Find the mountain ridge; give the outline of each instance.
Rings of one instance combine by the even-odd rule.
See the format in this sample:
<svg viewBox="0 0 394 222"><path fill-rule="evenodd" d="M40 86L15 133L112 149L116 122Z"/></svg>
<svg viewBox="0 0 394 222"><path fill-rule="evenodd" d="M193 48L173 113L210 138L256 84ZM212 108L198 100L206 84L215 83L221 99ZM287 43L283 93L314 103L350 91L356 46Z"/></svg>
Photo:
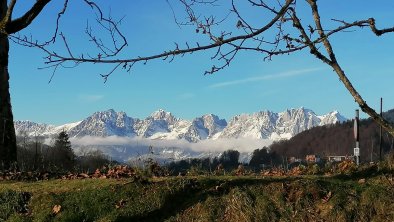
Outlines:
<svg viewBox="0 0 394 222"><path fill-rule="evenodd" d="M99 111L80 121L57 126L49 124L42 124L29 121L14 121L17 136L24 133L30 136L39 135L49 137L55 135L64 130L72 137L78 138L86 136L101 137L117 136L122 137L139 137L160 140L178 140L183 139L189 142L196 142L204 140L209 140L235 138L242 138L265 139L275 140L288 139L297 134L313 127L342 122L348 120L337 111L333 111L321 116L317 115L311 110L301 107L297 109L293 108L277 113L267 110L247 114L249 113L240 114L233 117L228 121L220 118L214 114L207 114L190 120L186 120L175 117L173 114L162 109L154 112L144 119L133 118L129 116L124 112L117 112L112 109L104 111Z"/></svg>

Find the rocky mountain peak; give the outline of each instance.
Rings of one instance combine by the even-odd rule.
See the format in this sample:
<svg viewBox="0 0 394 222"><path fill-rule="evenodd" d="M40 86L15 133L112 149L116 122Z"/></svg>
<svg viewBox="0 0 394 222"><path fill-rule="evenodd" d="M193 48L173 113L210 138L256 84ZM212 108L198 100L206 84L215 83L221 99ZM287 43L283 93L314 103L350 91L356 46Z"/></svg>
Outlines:
<svg viewBox="0 0 394 222"><path fill-rule="evenodd" d="M164 120L169 122L167 123L173 124L177 121L179 120L173 116L171 112L166 112L166 111L162 109L158 109L160 110L154 112L149 116L154 120Z"/></svg>
<svg viewBox="0 0 394 222"><path fill-rule="evenodd" d="M224 128L226 125L227 127L227 121L224 119L220 119L217 115L211 114L206 114L201 117L204 122L204 126L208 128L209 128L215 125Z"/></svg>

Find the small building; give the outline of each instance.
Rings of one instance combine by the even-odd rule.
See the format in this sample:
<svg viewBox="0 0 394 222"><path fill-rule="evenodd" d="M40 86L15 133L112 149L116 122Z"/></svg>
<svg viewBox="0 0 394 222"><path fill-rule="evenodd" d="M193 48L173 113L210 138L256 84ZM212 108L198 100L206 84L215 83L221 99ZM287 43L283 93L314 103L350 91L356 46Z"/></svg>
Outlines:
<svg viewBox="0 0 394 222"><path fill-rule="evenodd" d="M294 157L290 157L287 159L289 164L294 163L298 163L302 162L302 159Z"/></svg>
<svg viewBox="0 0 394 222"><path fill-rule="evenodd" d="M317 163L321 161L321 160L320 156L313 154L309 155L307 155L305 159L307 161L305 162L312 163Z"/></svg>
<svg viewBox="0 0 394 222"><path fill-rule="evenodd" d="M353 160L354 158L354 156L349 156L345 155L347 156L328 156L328 161L331 162L341 162L346 160L350 160L348 159Z"/></svg>

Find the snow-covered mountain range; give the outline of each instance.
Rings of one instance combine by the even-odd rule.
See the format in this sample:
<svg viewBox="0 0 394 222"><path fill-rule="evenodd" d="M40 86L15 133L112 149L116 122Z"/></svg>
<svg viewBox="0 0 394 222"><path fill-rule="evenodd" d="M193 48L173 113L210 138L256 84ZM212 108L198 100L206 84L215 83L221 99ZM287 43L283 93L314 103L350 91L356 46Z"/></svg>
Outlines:
<svg viewBox="0 0 394 222"><path fill-rule="evenodd" d="M318 116L311 110L302 107L297 109L289 109L283 112L277 113L269 111L265 111L249 114L243 114L235 116L229 120L229 122L213 114L208 114L191 120L186 120L174 117L171 113L160 109L144 119L130 117L124 112L117 112L112 109L95 113L84 120L59 126L35 123L30 121L16 121L14 123L17 134L25 133L30 136L40 135L49 137L57 134L63 130L67 131L70 137L80 138L85 136L98 137L108 137L112 136L138 138L145 138L155 140L184 140L194 143L205 140L249 138L247 139L267 139L274 140L287 139L303 131L313 127L345 121L346 119L336 111L331 112L325 115Z"/></svg>
<svg viewBox="0 0 394 222"><path fill-rule="evenodd" d="M255 113L237 115L227 121L213 114L209 114L190 120L186 120L174 117L171 113L160 109L144 119L130 117L124 112L117 112L111 109L106 111L97 112L81 121L58 126L36 123L29 121L15 121L14 125L18 135L26 135L31 137L42 136L49 139L54 137L64 130L69 134L74 150L82 155L87 150L101 150L113 159L123 162L131 162L151 157L153 152L157 161L163 162L182 159L207 157L212 158L219 155L226 149L235 149L241 152L240 162L249 162L251 152L255 149L267 146L276 140L287 139L303 131L315 127L347 120L336 111L320 116L316 115L313 111L302 107L297 109L291 109L278 113L263 111ZM154 147L154 152L150 150Z"/></svg>

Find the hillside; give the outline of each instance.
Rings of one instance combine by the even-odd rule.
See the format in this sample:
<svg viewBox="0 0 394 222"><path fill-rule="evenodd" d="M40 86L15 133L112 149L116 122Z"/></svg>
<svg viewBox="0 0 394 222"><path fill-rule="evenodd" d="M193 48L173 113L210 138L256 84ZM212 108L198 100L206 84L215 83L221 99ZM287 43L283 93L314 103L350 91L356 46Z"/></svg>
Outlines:
<svg viewBox="0 0 394 222"><path fill-rule="evenodd" d="M350 119L349 121L332 125L318 126L300 133L286 141L280 141L270 145L271 149L281 155L287 156L304 157L309 154L318 154L322 156L335 155L353 155L353 148L355 147L355 143L353 129L353 123ZM361 161L371 161L371 154L374 161L379 157L379 126L370 119L365 119L360 121L360 143ZM382 145L383 151L387 153L390 149L393 149L394 141L393 137L387 133L383 131L383 141ZM385 117L393 122L394 122L394 109L384 113Z"/></svg>
<svg viewBox="0 0 394 222"><path fill-rule="evenodd" d="M0 221L153 221L280 221L394 221L394 192L391 178L379 176L370 176L365 179L359 176L350 177L346 176L326 177L239 177L188 177L166 178L133 181L129 179L114 180L108 179L62 180L53 180L38 182L0 182Z"/></svg>

